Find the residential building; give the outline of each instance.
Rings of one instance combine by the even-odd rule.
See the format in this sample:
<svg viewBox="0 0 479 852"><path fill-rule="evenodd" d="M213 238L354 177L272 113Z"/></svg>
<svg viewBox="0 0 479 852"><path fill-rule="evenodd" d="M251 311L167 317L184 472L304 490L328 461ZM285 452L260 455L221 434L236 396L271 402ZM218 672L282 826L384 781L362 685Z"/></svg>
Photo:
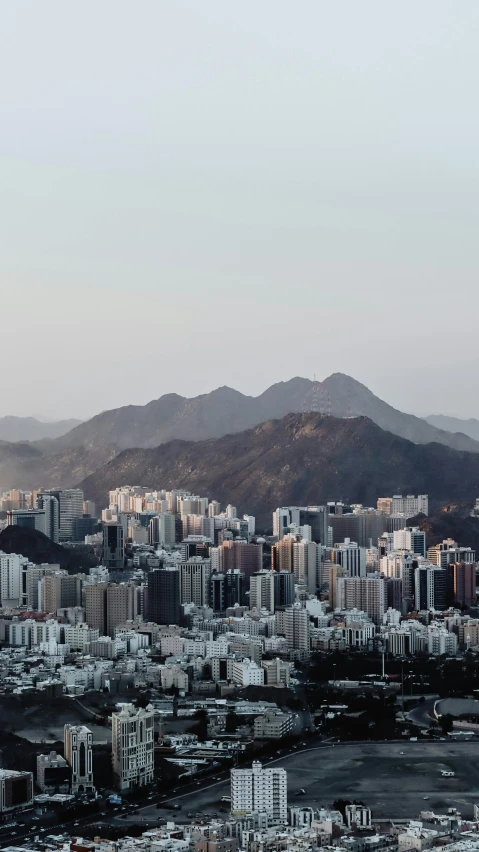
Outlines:
<svg viewBox="0 0 479 852"><path fill-rule="evenodd" d="M275 617L276 619L276 632L281 635L285 636L289 648L296 650L300 650L309 651L310 647L309 616L307 610L302 607L301 604L294 604L293 606L277 612Z"/></svg>
<svg viewBox="0 0 479 852"><path fill-rule="evenodd" d="M154 779L154 708L149 704L146 709L137 708L130 704L124 704L120 711L112 713L112 739L113 771L116 787L121 791L129 791L152 783Z"/></svg>
<svg viewBox="0 0 479 852"><path fill-rule="evenodd" d="M129 620L133 620L137 614L137 586L132 582L118 584L110 583L99 583L85 586L85 611L86 621L89 626L99 630L100 636L107 635L114 638L115 628Z"/></svg>
<svg viewBox="0 0 479 852"><path fill-rule="evenodd" d="M287 823L287 770L275 767L263 768L259 761L254 761L251 769L231 769L231 810L232 816L240 816L255 812L267 814L269 823Z"/></svg>
<svg viewBox="0 0 479 852"><path fill-rule="evenodd" d="M264 609L273 614L275 608L274 587L274 572L266 570L262 570L252 575L250 579L250 609L255 608L259 610Z"/></svg>
<svg viewBox="0 0 479 852"><path fill-rule="evenodd" d="M293 605L295 601L295 574L288 571L273 571L275 609L289 607Z"/></svg>
<svg viewBox="0 0 479 852"><path fill-rule="evenodd" d="M426 556L426 536L425 532L416 527L408 527L393 532L393 550L405 550L417 555L420 555L425 558Z"/></svg>
<svg viewBox="0 0 479 852"><path fill-rule="evenodd" d="M64 726L64 752L65 758L71 769L71 789L72 793L85 792L94 790L93 773L92 733L88 727L81 725L76 726L68 724Z"/></svg>
<svg viewBox="0 0 479 852"><path fill-rule="evenodd" d="M451 564L460 562L469 563L475 562L475 552L472 548L459 546L454 540L449 538L438 544L428 549L427 556L429 562L444 568Z"/></svg>
<svg viewBox="0 0 479 852"><path fill-rule="evenodd" d="M242 606L246 603L245 588L245 574L237 569L225 572L213 573L210 580L211 586L211 605L215 613L224 614L227 608L236 606Z"/></svg>
<svg viewBox="0 0 479 852"><path fill-rule="evenodd" d="M426 563L418 566L415 570L415 606L416 610L432 610L442 611L446 608L447 602L447 584L448 574L446 569Z"/></svg>
<svg viewBox="0 0 479 852"><path fill-rule="evenodd" d="M391 510L390 514L403 514L410 518L420 514L428 515L428 495L408 495L404 497L401 495L395 495L392 497Z"/></svg>
<svg viewBox="0 0 479 852"><path fill-rule="evenodd" d="M330 561L343 567L346 571L347 576L352 577L364 577L366 574L366 553L365 548L359 547L357 543L346 538L343 543L336 545L330 552Z"/></svg>
<svg viewBox="0 0 479 852"><path fill-rule="evenodd" d="M232 680L239 685L244 687L252 685L264 685L264 672L263 668L253 661L245 657L243 660L234 659L232 670Z"/></svg>
<svg viewBox="0 0 479 852"><path fill-rule="evenodd" d="M476 562L470 562L466 563L462 561L447 565L448 577L448 603L464 608L468 608L476 606L477 599L476 592Z"/></svg>
<svg viewBox="0 0 479 852"><path fill-rule="evenodd" d="M298 583L306 586L311 594L315 594L318 586L318 552L321 553L321 545L316 544L314 541L304 540L293 543L293 569L296 580Z"/></svg>
<svg viewBox="0 0 479 852"><path fill-rule="evenodd" d="M336 606L342 610L348 610L357 609L366 612L376 624L380 623L387 608L387 591L386 578L376 575L370 575L366 577L337 577L337 593Z"/></svg>
<svg viewBox="0 0 479 852"><path fill-rule="evenodd" d="M49 613L56 613L58 609L64 608L81 606L82 602L82 593L84 581L84 575L69 575L65 570L61 570L54 573L48 572L39 580L38 589L38 606L41 611Z"/></svg>
<svg viewBox="0 0 479 852"><path fill-rule="evenodd" d="M271 660L262 660L262 667L265 673L265 684L269 686L284 687L289 687L290 683L290 675L292 664L288 661L278 658Z"/></svg>

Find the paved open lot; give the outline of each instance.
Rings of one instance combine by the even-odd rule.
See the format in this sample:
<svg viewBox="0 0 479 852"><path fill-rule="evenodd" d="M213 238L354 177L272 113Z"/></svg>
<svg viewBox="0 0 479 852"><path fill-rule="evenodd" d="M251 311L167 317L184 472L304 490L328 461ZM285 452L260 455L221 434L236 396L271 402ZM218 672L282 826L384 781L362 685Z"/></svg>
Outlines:
<svg viewBox="0 0 479 852"><path fill-rule="evenodd" d="M416 817L421 809L433 809L440 812L449 807L456 807L466 817L472 817L473 805L479 802L479 742L407 742L401 743L366 743L359 745L325 745L315 749L300 751L273 761L272 765L284 767L288 772L289 802L310 806L330 806L336 798L359 799L372 808L374 818L401 818ZM185 819L188 812L220 813L222 795L229 795L229 783L225 775L225 780L207 787L201 786L184 796L173 795L168 801L181 806L180 811L165 811L154 808L142 809L141 816L171 817L178 820ZM443 769L456 772L454 778L443 778L440 773ZM294 796L300 788L305 788L305 795Z"/></svg>

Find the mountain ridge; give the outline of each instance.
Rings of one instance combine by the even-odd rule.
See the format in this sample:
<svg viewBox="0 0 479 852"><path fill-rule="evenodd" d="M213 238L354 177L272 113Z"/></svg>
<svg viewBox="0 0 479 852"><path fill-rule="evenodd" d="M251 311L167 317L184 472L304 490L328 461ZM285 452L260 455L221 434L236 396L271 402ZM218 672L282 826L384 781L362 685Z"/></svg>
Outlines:
<svg viewBox="0 0 479 852"><path fill-rule="evenodd" d="M158 488L178 487L210 495L224 504L229 501L240 509L256 515L261 525L269 525L271 511L278 505L314 504L332 499L339 494L353 502L374 505L378 496L394 493L430 493L438 503L462 499L473 500L479 491L479 454L452 449L437 443L418 445L384 430L364 416L341 419L313 413L290 414L279 420L271 420L243 432L198 442L177 439L154 448L127 449L80 483L87 497L105 506L109 489L128 483Z"/></svg>
<svg viewBox="0 0 479 852"><path fill-rule="evenodd" d="M57 421L41 421L34 417L22 417L10 415L0 417L0 440L13 442L28 441L30 442L45 439L54 439L62 436L77 426L83 422L75 418Z"/></svg>

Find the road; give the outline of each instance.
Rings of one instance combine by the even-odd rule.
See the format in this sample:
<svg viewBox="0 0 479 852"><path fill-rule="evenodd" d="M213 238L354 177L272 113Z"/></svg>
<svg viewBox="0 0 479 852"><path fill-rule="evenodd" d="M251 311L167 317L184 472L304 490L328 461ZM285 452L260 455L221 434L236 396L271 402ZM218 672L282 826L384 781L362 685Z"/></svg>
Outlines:
<svg viewBox="0 0 479 852"><path fill-rule="evenodd" d="M288 789L289 803L312 807L329 806L338 798L357 799L371 807L374 818L415 818L423 808L441 811L454 806L467 818L472 818L473 807L479 800L479 742L406 742L398 742L324 745L311 749L298 750L265 763L283 767L288 771ZM201 785L191 792L174 795L166 801L181 807L176 811L160 811L150 805L140 811L144 819L169 815L177 821L188 820L187 813L221 813L221 797L230 794L229 778L222 775L222 780L206 787ZM455 772L455 778L443 778L440 773L443 769ZM295 795L303 787L306 794L299 796Z"/></svg>
<svg viewBox="0 0 479 852"><path fill-rule="evenodd" d="M377 742L323 744L316 747L291 749L272 760L265 760L263 764L283 767L287 770L289 803L317 808L331 806L335 799L342 798L362 801L372 809L373 819L398 819L415 818L423 808L443 812L449 807L456 807L465 818L472 818L474 805L479 801L479 742L421 741L407 742ZM101 823L104 827L100 833L107 835L108 824L127 827L131 822L143 824L145 829L163 819L171 819L181 823L190 821L189 813L216 814L220 817L226 817L230 808L220 798L230 795L229 771L224 771L209 779L194 782L187 788L173 789L170 798L164 798L155 794L138 806L139 813L123 819L121 811L108 811L106 816L89 816L77 821L51 826L41 834L67 832L80 835L92 836L92 826ZM34 828L16 829L16 836L8 836L0 830L0 848L10 844L19 845L23 836L37 834L40 823ZM455 778L443 778L440 773L443 769L455 772ZM178 809L157 808L157 801L171 806L179 805ZM305 795L295 795L302 787Z"/></svg>

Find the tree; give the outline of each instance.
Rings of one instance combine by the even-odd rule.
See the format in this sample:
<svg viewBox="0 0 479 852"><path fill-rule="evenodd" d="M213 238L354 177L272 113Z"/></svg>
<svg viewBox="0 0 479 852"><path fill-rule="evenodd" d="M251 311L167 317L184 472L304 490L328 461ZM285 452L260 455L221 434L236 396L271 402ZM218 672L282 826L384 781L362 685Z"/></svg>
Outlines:
<svg viewBox="0 0 479 852"><path fill-rule="evenodd" d="M240 724L240 720L237 714L232 710L227 712L225 723L225 729L226 733L235 733Z"/></svg>
<svg viewBox="0 0 479 852"><path fill-rule="evenodd" d="M447 734L453 730L453 725L454 717L450 714L445 714L440 716L439 721L443 734Z"/></svg>

